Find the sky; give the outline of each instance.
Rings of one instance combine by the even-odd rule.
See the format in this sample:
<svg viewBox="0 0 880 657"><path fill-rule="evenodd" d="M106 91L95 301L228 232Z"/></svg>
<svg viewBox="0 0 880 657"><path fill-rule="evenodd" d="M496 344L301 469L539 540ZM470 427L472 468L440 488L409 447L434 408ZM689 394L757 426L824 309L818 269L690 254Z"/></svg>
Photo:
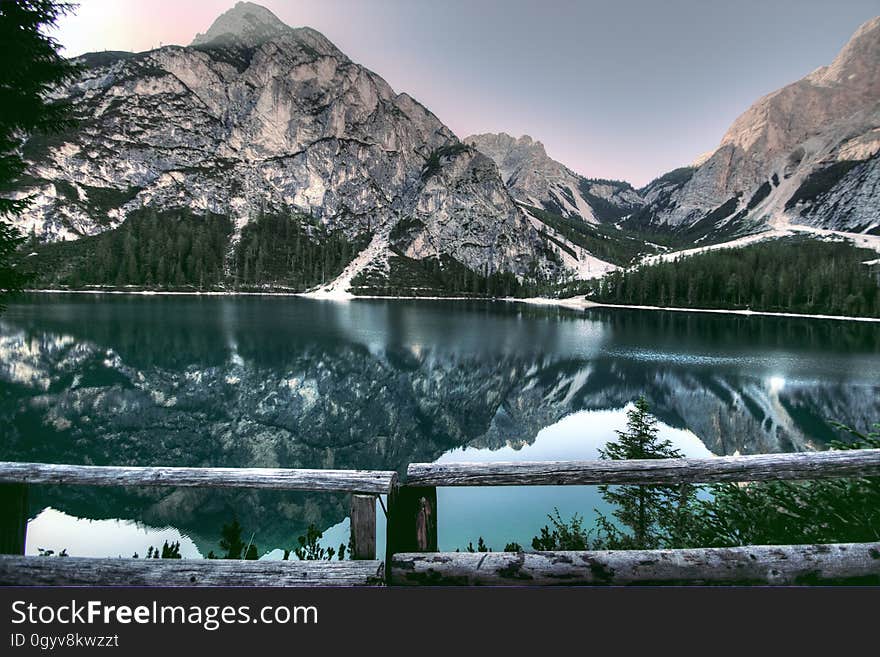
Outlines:
<svg viewBox="0 0 880 657"><path fill-rule="evenodd" d="M317 28L353 60L381 75L397 92L406 92L424 104L461 138L481 132L506 132L515 136L527 134L544 143L548 154L582 175L627 180L638 186L715 148L734 119L760 97L829 63L860 24L880 13L880 0L617 0L613 1L567 0L261 0L287 25ZM69 56L100 50L142 51L169 44L185 45L234 4L234 0L81 0L77 14L63 18L54 34Z"/></svg>

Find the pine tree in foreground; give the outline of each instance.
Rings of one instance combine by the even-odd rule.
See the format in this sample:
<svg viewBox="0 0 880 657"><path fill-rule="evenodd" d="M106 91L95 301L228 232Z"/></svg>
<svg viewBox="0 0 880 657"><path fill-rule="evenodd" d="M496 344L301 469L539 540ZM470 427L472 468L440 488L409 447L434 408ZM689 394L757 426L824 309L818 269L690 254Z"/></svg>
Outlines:
<svg viewBox="0 0 880 657"><path fill-rule="evenodd" d="M11 262L12 255L24 240L17 229L6 221L25 211L28 199L14 199L3 193L14 190L16 182L26 168L20 150L22 140L31 134L61 131L69 125L68 105L47 100L48 92L76 74L79 68L59 54L60 44L46 32L55 26L60 17L73 11L75 4L49 0L18 0L14 2L0 2L0 88L2 95L0 106L0 300L25 286L26 279Z"/></svg>
<svg viewBox="0 0 880 657"><path fill-rule="evenodd" d="M685 484L681 486L655 485L603 485L598 487L604 500L614 507L612 514L616 522L597 510L597 537L593 546L598 549L652 549L676 544L686 527L689 508L696 494L694 486ZM642 396L635 403L634 408L627 412L627 429L618 433L618 439L599 450L600 458L612 460L681 458L682 454L668 440L658 438L657 419L650 414L648 403Z"/></svg>

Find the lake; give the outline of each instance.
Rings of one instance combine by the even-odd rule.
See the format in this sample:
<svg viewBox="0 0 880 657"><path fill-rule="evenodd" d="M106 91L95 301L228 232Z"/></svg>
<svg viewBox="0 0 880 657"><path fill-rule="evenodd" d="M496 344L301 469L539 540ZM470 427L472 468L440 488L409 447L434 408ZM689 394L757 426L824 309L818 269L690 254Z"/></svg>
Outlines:
<svg viewBox="0 0 880 657"><path fill-rule="evenodd" d="M238 466L389 469L403 471L410 462L590 459L625 426L627 408L643 394L660 422L661 434L688 456L820 450L842 435L830 424L835 420L863 430L880 420L880 324L805 319L608 309L582 311L491 301L317 300L278 296L205 296L32 294L10 305L0 318L0 460L113 465ZM266 558L276 558L312 523L325 532L324 545L347 542L347 499L334 494L32 486L27 552L64 549L76 556L130 556L167 540L180 540L183 556L199 556L217 548L221 526L236 516ZM512 540L528 546L555 506L565 517L579 511L589 520L602 503L594 487L439 489L439 549L462 549L482 535L496 551ZM383 548L384 518L379 510L379 548Z"/></svg>

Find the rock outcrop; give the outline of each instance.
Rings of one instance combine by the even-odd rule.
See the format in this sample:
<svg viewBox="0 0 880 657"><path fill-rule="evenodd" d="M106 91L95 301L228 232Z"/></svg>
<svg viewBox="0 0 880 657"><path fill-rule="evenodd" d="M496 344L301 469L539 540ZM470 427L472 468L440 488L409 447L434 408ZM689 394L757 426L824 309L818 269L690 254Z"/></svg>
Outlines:
<svg viewBox="0 0 880 657"><path fill-rule="evenodd" d="M589 179L574 172L564 165L548 156L542 143L526 135L516 138L505 133L473 135L464 139L465 143L472 145L495 162L507 187L518 202L542 209L566 218L577 217L588 223L594 224L615 221L629 214L643 204L641 197L628 183L622 181Z"/></svg>

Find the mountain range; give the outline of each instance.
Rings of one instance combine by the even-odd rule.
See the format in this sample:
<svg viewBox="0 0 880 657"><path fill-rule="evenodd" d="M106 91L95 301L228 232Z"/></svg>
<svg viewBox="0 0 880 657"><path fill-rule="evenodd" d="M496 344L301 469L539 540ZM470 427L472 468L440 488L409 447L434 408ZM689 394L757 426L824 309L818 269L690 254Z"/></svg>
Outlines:
<svg viewBox="0 0 880 657"><path fill-rule="evenodd" d="M510 291L524 281L554 282L595 277L653 255L667 257L708 247L801 232L821 238L840 235L880 249L880 16L863 24L832 63L761 99L736 120L711 154L637 189L625 181L586 178L549 157L540 141L499 133L459 137L409 94L395 92L380 76L354 62L315 29L288 27L264 7L240 1L185 47L168 46L142 53L100 52L81 56L82 74L54 95L71 103L77 125L62 134L32 136L22 147L29 166L17 195L34 197L18 226L30 236L44 285L125 284L284 288L331 296L388 291L424 294L451 290ZM203 217L222 217L207 249ZM307 266L309 274L291 277L290 270ZM163 233L145 243L148 231Z"/></svg>

